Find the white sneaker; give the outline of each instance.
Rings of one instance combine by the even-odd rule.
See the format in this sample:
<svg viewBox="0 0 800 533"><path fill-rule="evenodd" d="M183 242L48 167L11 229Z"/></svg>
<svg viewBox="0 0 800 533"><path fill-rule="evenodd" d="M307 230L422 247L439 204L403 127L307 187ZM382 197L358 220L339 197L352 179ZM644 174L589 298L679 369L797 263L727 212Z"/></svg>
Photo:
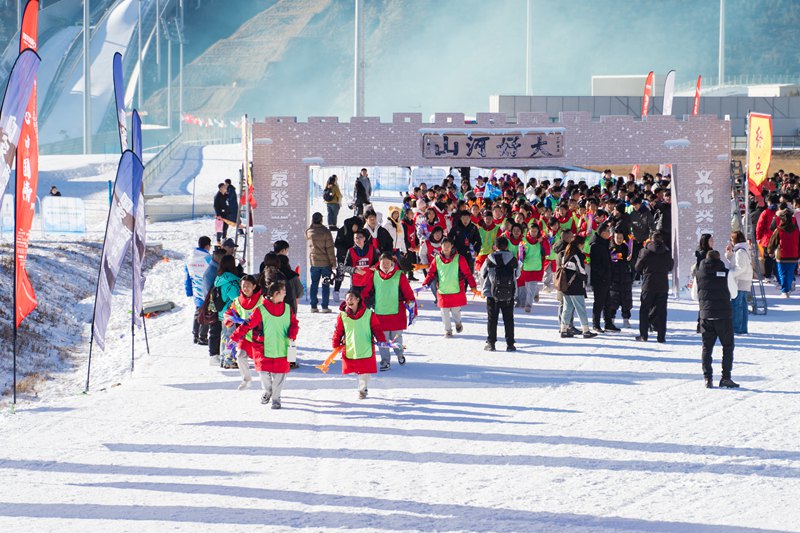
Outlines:
<svg viewBox="0 0 800 533"><path fill-rule="evenodd" d="M209 365L213 367L216 366L218 367L220 365L220 361L221 361L220 355L212 355L214 356L209 356Z"/></svg>
<svg viewBox="0 0 800 533"><path fill-rule="evenodd" d="M340 300L340 298L339 291L334 291L332 296L332 300L335 302L339 302Z"/></svg>
<svg viewBox="0 0 800 533"><path fill-rule="evenodd" d="M249 388L251 383L251 380L244 380L239 384L238 389L239 391L245 390Z"/></svg>

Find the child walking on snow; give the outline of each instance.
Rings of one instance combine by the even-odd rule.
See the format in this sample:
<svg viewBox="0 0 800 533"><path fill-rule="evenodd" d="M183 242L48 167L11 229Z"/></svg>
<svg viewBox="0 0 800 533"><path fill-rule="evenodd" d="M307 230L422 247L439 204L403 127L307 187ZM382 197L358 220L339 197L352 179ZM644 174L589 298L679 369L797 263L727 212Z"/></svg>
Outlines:
<svg viewBox="0 0 800 533"><path fill-rule="evenodd" d="M466 283L474 292L476 288L476 282L465 258L454 252L453 245L448 239L443 239L442 244L442 253L435 258L422 286L428 286L435 280L438 286L437 299L437 305L441 311L445 333L445 337L453 337L451 322L455 322L456 332L460 333L463 329L461 318L461 308L466 305Z"/></svg>
<svg viewBox="0 0 800 533"><path fill-rule="evenodd" d="M377 317L372 311L364 306L360 291L352 289L345 294L345 301L341 304L332 343L334 349L341 349L342 363L342 374L349 374L353 373L358 375L358 385L359 399L367 399L369 378L371 374L377 373L377 367L373 339L384 344L386 340Z"/></svg>
<svg viewBox="0 0 800 533"><path fill-rule="evenodd" d="M374 295L375 305L374 309L383 332L387 339L398 344L394 349L400 365L405 364L402 333L409 326L407 313L416 313L416 303L413 291L405 275L400 270L395 261L394 255L385 251L381 256L378 265L374 272L370 288ZM381 361L380 366L380 371L386 371L390 369L391 354L389 346L380 346Z"/></svg>
<svg viewBox="0 0 800 533"><path fill-rule="evenodd" d="M281 394L286 377L290 370L289 353L295 350L295 342L299 329L299 324L290 306L285 302L286 288L284 281L270 283L266 291L265 298L257 305L249 319L236 330L231 338L234 342L241 343L249 332L260 328L263 334L263 341L260 346L254 342L253 356L256 370L260 372L260 378L264 391L261 400L262 405L272 401L272 409L281 409Z"/></svg>
<svg viewBox="0 0 800 533"><path fill-rule="evenodd" d="M240 284L240 294L231 304L224 316L224 324L226 328L236 329L241 328L240 324L247 322L260 302L262 294L255 277L248 274L242 277ZM238 368L242 377L242 381L237 390L244 390L248 388L252 379L249 364L248 358L255 360L254 354L258 345L263 345L263 333L260 327L247 332L239 344L239 356L237 360ZM232 336L230 341L235 343Z"/></svg>

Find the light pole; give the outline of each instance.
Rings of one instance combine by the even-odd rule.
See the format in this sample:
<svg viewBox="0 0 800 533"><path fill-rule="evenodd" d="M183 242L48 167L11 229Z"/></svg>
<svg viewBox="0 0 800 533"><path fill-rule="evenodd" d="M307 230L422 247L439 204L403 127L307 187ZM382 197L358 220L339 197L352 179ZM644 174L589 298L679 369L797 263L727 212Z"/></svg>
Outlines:
<svg viewBox="0 0 800 533"><path fill-rule="evenodd" d="M83 153L88 154L92 152L91 126L91 65L90 42L90 9L89 0L83 0L83 29L84 83L84 99L83 103L84 111L83 115L84 126Z"/></svg>
<svg viewBox="0 0 800 533"><path fill-rule="evenodd" d="M532 0L526 0L526 40L525 59L526 63L525 72L525 94L528 96L532 95L531 70L531 55L532 35L531 20Z"/></svg>
<svg viewBox="0 0 800 533"><path fill-rule="evenodd" d="M724 82L725 70L725 15L725 0L720 0L720 11L719 34L719 45L718 68L718 85L722 86Z"/></svg>
<svg viewBox="0 0 800 533"><path fill-rule="evenodd" d="M363 4L362 0L355 0L355 21L354 64L354 116L359 117L364 115L364 69L365 65L363 56L364 52L363 19Z"/></svg>
<svg viewBox="0 0 800 533"><path fill-rule="evenodd" d="M142 47L142 0L138 0L138 18L137 22L138 46L138 68L137 91L137 107L142 110L143 75L142 67L143 65L143 60L142 56L143 52Z"/></svg>

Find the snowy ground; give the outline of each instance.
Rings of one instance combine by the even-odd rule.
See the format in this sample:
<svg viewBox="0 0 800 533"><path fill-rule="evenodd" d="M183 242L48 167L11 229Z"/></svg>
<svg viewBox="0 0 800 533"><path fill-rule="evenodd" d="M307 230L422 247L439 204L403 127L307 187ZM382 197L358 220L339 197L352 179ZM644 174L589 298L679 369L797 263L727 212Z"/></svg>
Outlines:
<svg viewBox="0 0 800 533"><path fill-rule="evenodd" d="M738 339L734 376L744 387L738 391L702 389L692 303L670 302L669 345L635 343L631 331L594 340L556 338L553 300L547 296L531 315L518 315L518 354L482 352L485 316L479 301L467 306L464 333L446 341L430 295L424 295L420 319L406 339L409 363L377 376L367 401L357 401L354 378L339 375L339 363L325 376L313 367L329 352L334 315L311 315L305 307L300 314L300 350L303 367L289 376L281 412L261 406L259 390L237 391L238 373L209 366L205 349L190 344L191 303L183 296L181 261L158 262L148 277L147 293L180 302L181 309L148 320L151 354L146 356L139 336L135 373L129 375L129 344L121 311L111 325L116 338L108 354L96 353L91 394L81 395L85 365L55 379L36 402L23 401L12 416L6 406L0 427L0 531L126 531L299 529L424 530L571 531L575 530L736 531L742 528L798 530L800 481L798 378L793 332L800 321L800 304L771 297L770 316L752 319L750 337ZM190 236L204 229L207 222L171 224L172 232L151 231L169 252L188 253Z"/></svg>
<svg viewBox="0 0 800 533"><path fill-rule="evenodd" d="M800 531L800 428L800 383L795 345L800 318L800 302L778 298L770 288L770 314L751 318L749 337L738 337L734 375L742 390L705 390L702 385L694 303L671 301L668 345L635 343L632 330L592 340L557 338L554 300L547 295L531 314L517 313L518 353L484 353L485 313L480 300L465 309L465 332L447 341L430 294L422 294L421 317L406 337L408 364L375 377L368 401L357 400L354 377L340 375L338 362L326 376L313 367L329 353L335 315L312 315L302 306L298 344L302 368L289 375L280 412L261 405L259 390L237 391L239 373L209 366L206 349L191 344L191 302L183 293L183 261L198 235L211 231L211 220L149 225L148 241L164 246L147 277L145 299L170 299L180 308L147 321L151 355L136 334L136 369L131 375L127 284L121 283L109 331L109 350L94 353L91 392L84 396L86 326L82 345L74 346L72 364L41 387L38 399L23 395L14 413L3 405L0 426L0 531L234 531L355 529L365 531Z"/></svg>

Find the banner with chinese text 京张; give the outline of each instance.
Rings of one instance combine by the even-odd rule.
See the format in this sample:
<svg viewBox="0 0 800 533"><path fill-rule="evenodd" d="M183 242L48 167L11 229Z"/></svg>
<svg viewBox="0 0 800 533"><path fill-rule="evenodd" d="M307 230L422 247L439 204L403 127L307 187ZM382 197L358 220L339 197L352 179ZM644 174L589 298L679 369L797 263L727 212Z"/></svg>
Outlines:
<svg viewBox="0 0 800 533"><path fill-rule="evenodd" d="M755 196L761 196L761 186L768 176L768 172L771 161L772 149L772 124L771 115L756 113L749 113L748 118L747 171L749 189Z"/></svg>

